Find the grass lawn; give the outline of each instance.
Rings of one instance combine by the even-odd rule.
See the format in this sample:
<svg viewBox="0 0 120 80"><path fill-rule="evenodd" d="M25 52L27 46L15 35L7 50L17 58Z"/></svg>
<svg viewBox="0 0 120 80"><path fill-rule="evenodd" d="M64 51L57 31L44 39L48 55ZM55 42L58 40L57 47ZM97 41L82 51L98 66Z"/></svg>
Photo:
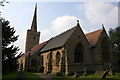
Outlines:
<svg viewBox="0 0 120 80"><path fill-rule="evenodd" d="M16 72L11 72L4 74L2 74L2 80L6 80L10 79L15 80L17 77L19 72L15 71Z"/></svg>
<svg viewBox="0 0 120 80"><path fill-rule="evenodd" d="M81 75L77 78L72 78L72 76L65 76L61 77L59 76L55 76L52 78L59 80L100 80L100 79L102 75L89 74L86 76ZM107 75L106 79L101 79L104 80L120 80L120 73L116 73L116 75Z"/></svg>
<svg viewBox="0 0 120 80"><path fill-rule="evenodd" d="M16 80L19 73L18 71L14 72L7 73L3 75L2 76L2 80ZM37 75L31 72L24 72L25 76L26 79L27 77L27 80L30 80L30 78L33 79L39 79L41 78Z"/></svg>
<svg viewBox="0 0 120 80"><path fill-rule="evenodd" d="M2 78L17 78L19 72L15 71L17 72L13 72L7 73L2 75Z"/></svg>
<svg viewBox="0 0 120 80"><path fill-rule="evenodd" d="M24 72L25 74L25 78L41 78L39 76L31 72Z"/></svg>

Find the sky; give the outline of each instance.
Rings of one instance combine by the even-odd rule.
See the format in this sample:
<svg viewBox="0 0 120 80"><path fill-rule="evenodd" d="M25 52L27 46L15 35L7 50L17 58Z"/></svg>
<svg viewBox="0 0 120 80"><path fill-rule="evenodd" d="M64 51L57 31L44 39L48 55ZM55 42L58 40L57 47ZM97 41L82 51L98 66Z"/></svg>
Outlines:
<svg viewBox="0 0 120 80"><path fill-rule="evenodd" d="M85 1L77 2L72 1L60 2L61 1L57 2L52 1L50 2L42 2L27 1L27 0L24 2L14 1L10 0L8 4L7 2L4 7L1 7L0 5L1 16L6 20L10 21L10 26L15 28L16 32L15 35L19 35L18 41L14 42L16 43L11 43L15 45L15 46L19 46L20 50L19 52L23 52L24 54L25 50L26 34L27 30L31 28L31 25L33 17L35 5L37 2L37 9L38 31L40 31L41 32L40 37L40 43L45 41L71 28L77 25L77 20L79 20L80 25L82 29L85 34L102 28L102 24L104 24L104 26L107 32L108 32L110 28L114 28L118 26L118 3L117 1L111 2L113 1L105 2L102 1L98 2L89 2Z"/></svg>

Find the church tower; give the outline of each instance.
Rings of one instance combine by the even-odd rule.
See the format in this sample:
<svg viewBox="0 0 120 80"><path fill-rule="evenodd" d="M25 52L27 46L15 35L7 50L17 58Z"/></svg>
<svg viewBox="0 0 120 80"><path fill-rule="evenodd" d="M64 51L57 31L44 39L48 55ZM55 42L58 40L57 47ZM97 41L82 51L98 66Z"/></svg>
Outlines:
<svg viewBox="0 0 120 80"><path fill-rule="evenodd" d="M39 42L40 32L37 32L37 4L36 4L33 18L31 26L31 29L28 29L27 32L26 43L25 48L25 52L30 51L31 48L38 44L39 44Z"/></svg>

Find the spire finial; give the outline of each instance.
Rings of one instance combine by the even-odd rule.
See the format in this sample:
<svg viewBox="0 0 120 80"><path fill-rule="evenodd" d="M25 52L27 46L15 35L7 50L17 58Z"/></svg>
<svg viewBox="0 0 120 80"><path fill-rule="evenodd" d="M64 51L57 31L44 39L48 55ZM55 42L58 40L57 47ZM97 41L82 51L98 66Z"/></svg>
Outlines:
<svg viewBox="0 0 120 80"><path fill-rule="evenodd" d="M35 9L36 11L37 9L37 4L36 2Z"/></svg>
<svg viewBox="0 0 120 80"><path fill-rule="evenodd" d="M102 24L102 28L104 29L104 24Z"/></svg>
<svg viewBox="0 0 120 80"><path fill-rule="evenodd" d="M105 30L104 24L102 24L102 30Z"/></svg>
<svg viewBox="0 0 120 80"><path fill-rule="evenodd" d="M77 26L79 26L79 20L77 20Z"/></svg>
<svg viewBox="0 0 120 80"><path fill-rule="evenodd" d="M104 24L102 24L102 27L104 27Z"/></svg>
<svg viewBox="0 0 120 80"><path fill-rule="evenodd" d="M79 20L77 20L77 25L79 22Z"/></svg>

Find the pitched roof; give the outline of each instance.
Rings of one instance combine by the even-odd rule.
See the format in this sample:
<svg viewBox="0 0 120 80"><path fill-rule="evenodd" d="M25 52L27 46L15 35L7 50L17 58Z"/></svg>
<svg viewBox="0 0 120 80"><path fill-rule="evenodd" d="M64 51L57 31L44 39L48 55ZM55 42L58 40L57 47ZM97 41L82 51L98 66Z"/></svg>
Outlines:
<svg viewBox="0 0 120 80"><path fill-rule="evenodd" d="M32 53L31 55L35 53L36 52L37 52L43 48L47 43L47 42L50 40L46 41L42 43L35 46L31 49Z"/></svg>
<svg viewBox="0 0 120 80"><path fill-rule="evenodd" d="M100 30L97 30L93 32L91 32L85 35L87 39L88 40L90 45L95 45L97 42L99 38L102 31L102 29L98 29Z"/></svg>
<svg viewBox="0 0 120 80"><path fill-rule="evenodd" d="M42 43L37 45L32 48L31 47L31 51L35 51L34 52L39 50L49 41L46 41Z"/></svg>
<svg viewBox="0 0 120 80"><path fill-rule="evenodd" d="M26 57L30 55L28 54L32 55L36 52L42 49L49 40L47 41L46 41L40 44L36 45L32 48L31 47L31 51L29 51L23 54L21 57Z"/></svg>
<svg viewBox="0 0 120 80"><path fill-rule="evenodd" d="M74 27L62 33L61 34L54 37L50 39L50 41L42 48L40 52L41 52L52 49L57 48L63 46L68 39L74 31L75 30L77 26Z"/></svg>

